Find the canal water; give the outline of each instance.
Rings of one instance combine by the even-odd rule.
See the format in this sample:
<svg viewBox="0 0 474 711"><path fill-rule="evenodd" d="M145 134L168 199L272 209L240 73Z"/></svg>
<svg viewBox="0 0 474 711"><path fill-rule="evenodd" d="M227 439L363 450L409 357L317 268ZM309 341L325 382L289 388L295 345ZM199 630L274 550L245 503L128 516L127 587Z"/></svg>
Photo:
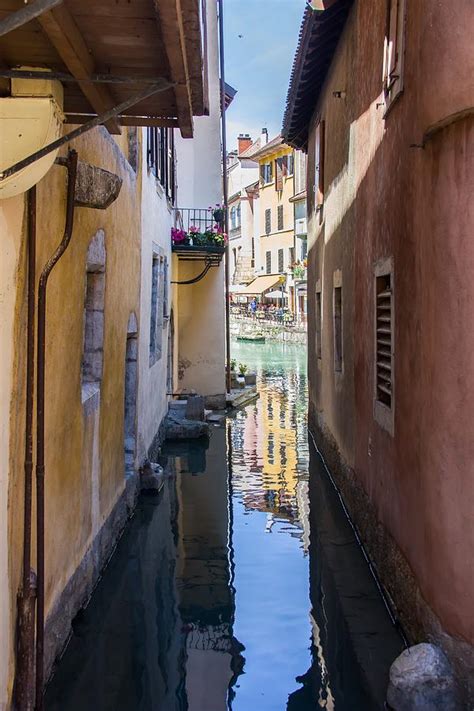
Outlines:
<svg viewBox="0 0 474 711"><path fill-rule="evenodd" d="M306 353L301 345L235 343L232 356L257 371L258 399L228 419L225 426L214 426L210 442L187 445L168 443L163 454L170 473L159 497L143 496L89 604L74 621L72 637L46 693L46 711L313 711L317 709L367 711L383 708L389 665L404 647L394 628L317 452L308 443Z"/></svg>

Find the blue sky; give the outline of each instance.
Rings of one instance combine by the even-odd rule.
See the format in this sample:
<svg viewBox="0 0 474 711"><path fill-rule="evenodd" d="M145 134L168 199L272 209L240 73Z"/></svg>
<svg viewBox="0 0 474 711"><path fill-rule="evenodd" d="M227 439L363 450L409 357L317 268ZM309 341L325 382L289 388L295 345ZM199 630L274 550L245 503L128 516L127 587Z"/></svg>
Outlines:
<svg viewBox="0 0 474 711"><path fill-rule="evenodd" d="M264 126L268 128L270 139L280 132L289 79L305 4L305 0L224 0L225 44L226 63L225 78L238 92L227 112L227 140L229 149L235 148L238 133L248 133L256 139Z"/></svg>

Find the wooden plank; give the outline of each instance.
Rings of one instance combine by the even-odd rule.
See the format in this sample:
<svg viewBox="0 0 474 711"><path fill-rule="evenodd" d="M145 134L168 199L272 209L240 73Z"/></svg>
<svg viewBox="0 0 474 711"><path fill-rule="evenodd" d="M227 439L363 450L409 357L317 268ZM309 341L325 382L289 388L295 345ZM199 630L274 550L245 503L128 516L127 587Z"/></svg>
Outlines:
<svg viewBox="0 0 474 711"><path fill-rule="evenodd" d="M0 37L23 26L32 20L38 17L45 12L55 7L63 2L63 0L34 0L36 1L32 4L27 5L16 11L11 13L6 17L0 21Z"/></svg>
<svg viewBox="0 0 474 711"><path fill-rule="evenodd" d="M74 20L65 7L58 7L38 17L38 21L71 73L78 79L81 90L97 114L101 114L114 107L116 102L105 86L79 81L82 79L89 79L95 70L94 61L84 41ZM112 119L107 123L107 127L111 133L121 134L120 125L116 119Z"/></svg>
<svg viewBox="0 0 474 711"><path fill-rule="evenodd" d="M193 115L190 82L186 48L186 40L183 23L181 0L153 0L157 15L157 19L161 32L170 70L171 80L176 84L174 90L178 113L178 122L183 138L193 138Z"/></svg>

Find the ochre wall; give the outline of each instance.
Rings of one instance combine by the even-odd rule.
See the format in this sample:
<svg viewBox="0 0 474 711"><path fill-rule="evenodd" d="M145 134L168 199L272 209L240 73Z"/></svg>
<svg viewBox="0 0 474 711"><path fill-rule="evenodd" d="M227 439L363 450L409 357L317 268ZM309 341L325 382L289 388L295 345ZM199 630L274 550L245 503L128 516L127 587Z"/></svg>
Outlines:
<svg viewBox="0 0 474 711"><path fill-rule="evenodd" d="M46 609L47 613L83 557L95 534L110 512L124 488L123 418L125 349L128 317L132 311L138 312L140 226L139 199L140 192L134 172L116 143L102 127L72 143L81 160L110 170L124 179L119 198L106 211L76 207L74 229L70 246L51 275L48 287L46 353L46 480L46 524L45 539L46 561ZM14 257L1 263L7 271L8 297L9 320L15 315L14 351L6 356L2 421L8 423L5 440L10 447L7 469L8 477L9 602L1 605L15 611L22 558L23 503L25 323L26 309L24 288L26 223L22 224L24 198L14 198L0 203L3 242L6 236L8 249L20 256L17 273ZM106 268L103 376L100 397L100 409L91 415L84 414L81 394L81 367L83 344L86 252L90 241L99 229L104 229L107 255ZM66 174L65 168L54 166L37 187L37 276L61 239L64 230ZM3 619L0 664L3 670L4 654L9 656L8 696L11 692L13 676L13 622L10 618L9 649L4 649ZM89 452L95 417L98 417L98 456ZM119 140L127 151L127 135ZM2 343L11 344L7 333Z"/></svg>
<svg viewBox="0 0 474 711"><path fill-rule="evenodd" d="M260 182L259 195L259 240L257 237L255 246L256 256L256 268L259 274L266 274L266 251L272 251L272 273L278 274L278 250L284 248L284 271L286 272L289 262L289 248L294 247L294 228L293 205L289 200L294 195L294 175L283 177L283 191L275 191L275 168L274 161L281 156L290 155L293 151L287 147L278 147L271 155L261 159L258 165L273 162L273 182L265 185ZM277 230L277 205L283 205L283 224L284 228L281 232ZM265 209L271 209L271 233L266 236L265 227Z"/></svg>
<svg viewBox="0 0 474 711"><path fill-rule="evenodd" d="M474 256L472 195L474 186L473 55L468 27L473 24L473 9L470 0L407 3L404 91L384 119L381 79L386 4L373 0L354 4L313 119L308 150L309 283L309 362L311 426L328 431L335 442L340 459L363 488L373 511L401 551L415 577L421 597L449 635L474 644L474 527L473 433L474 411L474 331L472 327L474 308ZM393 258L394 308L394 434L381 427L374 417L374 264L385 258ZM315 125L321 116L326 123L324 220L321 226L313 204ZM344 373L333 373L332 284L334 270L342 270ZM323 353L319 364L315 352L315 293L317 280L323 278ZM432 125L449 123L421 146L423 136ZM424 635L435 630L437 622L424 620ZM333 91L346 90L346 99L333 98ZM474 665L474 656L467 646L465 660ZM383 554L377 560L383 572ZM384 580L390 589L394 580Z"/></svg>

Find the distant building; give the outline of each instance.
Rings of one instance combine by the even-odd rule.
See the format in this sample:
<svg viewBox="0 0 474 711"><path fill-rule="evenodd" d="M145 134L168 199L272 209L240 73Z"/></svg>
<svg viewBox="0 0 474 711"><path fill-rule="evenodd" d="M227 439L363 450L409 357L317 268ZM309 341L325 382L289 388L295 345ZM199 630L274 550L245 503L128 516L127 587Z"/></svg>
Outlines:
<svg viewBox="0 0 474 711"><path fill-rule="evenodd" d="M307 152L309 415L310 429L335 477L360 534L395 605L411 641L431 639L442 646L451 659L461 681L468 709L474 704L474 526L473 432L474 410L474 282L473 199L474 142L473 93L474 58L470 31L473 21L472 0L430 2L334 0L305 11L289 89L281 141Z"/></svg>

